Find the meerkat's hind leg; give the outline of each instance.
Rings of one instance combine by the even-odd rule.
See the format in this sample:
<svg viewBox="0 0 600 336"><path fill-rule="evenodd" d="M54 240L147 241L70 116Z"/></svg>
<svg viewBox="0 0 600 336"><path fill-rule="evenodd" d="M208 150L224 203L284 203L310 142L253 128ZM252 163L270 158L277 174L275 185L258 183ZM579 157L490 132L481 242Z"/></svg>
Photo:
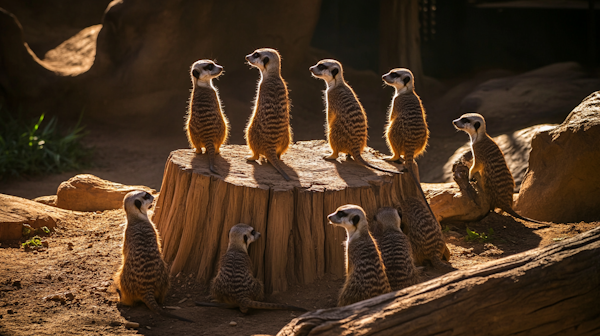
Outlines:
<svg viewBox="0 0 600 336"><path fill-rule="evenodd" d="M253 155L249 157L246 157L246 160L249 161L255 161L259 159L260 155L260 154L252 152L254 153L252 153Z"/></svg>
<svg viewBox="0 0 600 336"><path fill-rule="evenodd" d="M328 156L322 157L326 160L336 160L339 156L339 152L335 150L333 150L332 154Z"/></svg>

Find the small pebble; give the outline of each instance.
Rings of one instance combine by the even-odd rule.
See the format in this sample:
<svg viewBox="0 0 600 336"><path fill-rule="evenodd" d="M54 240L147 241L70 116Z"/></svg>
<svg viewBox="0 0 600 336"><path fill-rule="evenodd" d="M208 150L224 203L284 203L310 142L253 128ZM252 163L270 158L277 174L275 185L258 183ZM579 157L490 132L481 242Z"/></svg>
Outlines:
<svg viewBox="0 0 600 336"><path fill-rule="evenodd" d="M151 327L150 326L146 326L146 329L151 330Z"/></svg>
<svg viewBox="0 0 600 336"><path fill-rule="evenodd" d="M237 326L237 322L233 321L232 321L228 324L231 326Z"/></svg>
<svg viewBox="0 0 600 336"><path fill-rule="evenodd" d="M136 328L136 329L139 328L139 323L133 322L128 322L126 323L125 324L125 328L131 329Z"/></svg>

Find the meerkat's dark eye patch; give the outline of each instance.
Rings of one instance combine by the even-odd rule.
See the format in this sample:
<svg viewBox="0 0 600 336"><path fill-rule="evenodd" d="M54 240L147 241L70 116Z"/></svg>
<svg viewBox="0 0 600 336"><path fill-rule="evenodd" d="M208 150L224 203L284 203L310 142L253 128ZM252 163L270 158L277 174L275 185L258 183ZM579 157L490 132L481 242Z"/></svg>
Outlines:
<svg viewBox="0 0 600 336"><path fill-rule="evenodd" d="M408 76L407 76L403 78L403 81L406 86L410 81L412 79Z"/></svg>
<svg viewBox="0 0 600 336"><path fill-rule="evenodd" d="M135 205L138 209L139 210L141 211L142 202L141 201L136 199L134 202Z"/></svg>
<svg viewBox="0 0 600 336"><path fill-rule="evenodd" d="M254 236L256 233L255 229L254 231L253 229L250 234Z"/></svg>
<svg viewBox="0 0 600 336"><path fill-rule="evenodd" d="M335 68L331 71L333 77L334 79L339 72L339 69Z"/></svg>
<svg viewBox="0 0 600 336"><path fill-rule="evenodd" d="M248 239L248 236L246 235L244 235L244 243L247 243Z"/></svg>
<svg viewBox="0 0 600 336"><path fill-rule="evenodd" d="M465 123L470 123L470 120L466 118L462 118L461 117L460 122L467 124Z"/></svg>
<svg viewBox="0 0 600 336"><path fill-rule="evenodd" d="M194 69L192 72L193 77L198 78L199 78L199 74L198 70Z"/></svg>
<svg viewBox="0 0 600 336"><path fill-rule="evenodd" d="M339 211L335 214L339 217L346 217L347 215L345 212L340 210L341 211Z"/></svg>
<svg viewBox="0 0 600 336"><path fill-rule="evenodd" d="M357 215L358 216L354 216L352 219L352 223L356 226L359 223L360 219L361 218Z"/></svg>
<svg viewBox="0 0 600 336"><path fill-rule="evenodd" d="M474 127L476 131L480 128L481 125L480 122L475 122Z"/></svg>
<svg viewBox="0 0 600 336"><path fill-rule="evenodd" d="M266 67L270 60L269 57L265 57L263 60L263 63L265 67Z"/></svg>
<svg viewBox="0 0 600 336"><path fill-rule="evenodd" d="M394 72L392 72L391 74L390 72L390 77L393 79L398 78L400 75Z"/></svg>
<svg viewBox="0 0 600 336"><path fill-rule="evenodd" d="M261 57L260 56L260 54L256 52L252 55L252 57L257 58Z"/></svg>
<svg viewBox="0 0 600 336"><path fill-rule="evenodd" d="M204 69L210 71L212 71L214 69L214 65L212 64L207 65Z"/></svg>
<svg viewBox="0 0 600 336"><path fill-rule="evenodd" d="M323 64L319 64L317 67L317 69L322 71L326 69L328 67Z"/></svg>
<svg viewBox="0 0 600 336"><path fill-rule="evenodd" d="M143 195L143 199L147 200L151 198L152 196L148 193L146 192L144 196Z"/></svg>

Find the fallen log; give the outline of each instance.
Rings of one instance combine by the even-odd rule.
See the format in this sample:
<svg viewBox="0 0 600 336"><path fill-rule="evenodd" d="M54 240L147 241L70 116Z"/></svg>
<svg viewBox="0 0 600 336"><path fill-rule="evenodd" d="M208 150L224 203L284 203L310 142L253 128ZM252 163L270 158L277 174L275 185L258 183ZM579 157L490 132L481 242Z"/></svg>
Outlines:
<svg viewBox="0 0 600 336"><path fill-rule="evenodd" d="M319 310L305 314L293 320L279 332L278 336L331 335L561 335L600 335L600 227L582 234L549 246L535 249L463 270L453 272L424 283L340 308Z"/></svg>
<svg viewBox="0 0 600 336"><path fill-rule="evenodd" d="M400 178L362 166L351 159L332 161L322 159L331 152L328 144L322 140L296 142L282 157L285 170L292 180L288 182L268 163L248 163L244 158L250 155L247 146L233 145L222 146L221 155L216 158L215 163L220 175L212 174L208 169L207 155L196 155L191 149L173 151L166 164L161 191L153 218L161 235L165 259L171 264L171 274L182 272L195 275L198 282L206 285L216 273L220 256L226 251L230 227L241 222L252 226L263 235L249 250L256 276L264 281L266 292L284 291L293 283L308 284L328 273L340 278L344 276L344 251L341 243L345 240L345 233L328 225L327 215L343 204L351 203L361 205L370 217L382 206L399 206L398 198ZM382 160L380 154L368 148L362 157L375 165L390 170L402 170L402 165L393 165Z"/></svg>

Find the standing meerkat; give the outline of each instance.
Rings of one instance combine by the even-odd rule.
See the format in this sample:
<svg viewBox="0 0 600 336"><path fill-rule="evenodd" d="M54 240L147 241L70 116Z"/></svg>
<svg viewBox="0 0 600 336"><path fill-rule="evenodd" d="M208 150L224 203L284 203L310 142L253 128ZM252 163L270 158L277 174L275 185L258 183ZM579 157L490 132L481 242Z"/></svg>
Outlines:
<svg viewBox="0 0 600 336"><path fill-rule="evenodd" d="M414 197L409 197L402 202L402 212L406 218L407 226L407 235L409 239L415 264L421 266L428 260L434 267L441 270L448 269L455 269L450 265L444 263L442 259L449 260L450 256L450 252L447 247L444 240L440 225L423 203L418 199Z"/></svg>
<svg viewBox="0 0 600 336"><path fill-rule="evenodd" d="M200 306L208 306L224 308L239 308L242 313L247 313L249 308L258 309L271 309L305 311L303 308L291 306L283 304L260 302L264 297L263 285L261 281L253 276L251 259L248 254L248 249L249 245L260 237L260 233L255 231L253 227L241 223L232 227L229 233L229 241L227 250L221 259L218 273L211 283L210 289L211 297L220 303L215 303L195 302Z"/></svg>
<svg viewBox="0 0 600 336"><path fill-rule="evenodd" d="M261 76L258 86L253 113L248 123L245 136L252 155L246 159L250 161L258 160L261 154L268 160L285 179L289 181L289 177L282 167L281 156L289 147L292 137L292 131L290 125L290 101L286 84L281 75L281 57L276 50L267 48L257 49L254 53L247 55L246 59L250 65L260 70Z"/></svg>
<svg viewBox="0 0 600 336"><path fill-rule="evenodd" d="M132 305L138 301L143 301L150 310L164 316L191 322L191 320L164 311L159 304L163 303L169 287L169 272L162 256L159 235L154 225L148 218L147 211L152 205L154 197L145 191L132 191L124 197L124 207L127 217L127 221L124 234L122 253L122 263L114 278L121 304Z"/></svg>
<svg viewBox="0 0 600 336"><path fill-rule="evenodd" d="M407 237L400 229L401 223L401 219L397 210L393 208L380 208L369 225L370 230L380 250L387 277L392 291L399 290L417 283L417 274L412 255L411 246Z"/></svg>
<svg viewBox="0 0 600 336"><path fill-rule="evenodd" d="M220 153L220 147L226 140L228 135L229 123L222 110L221 103L217 88L213 84L212 80L222 74L223 67L210 60L199 60L194 63L191 68L191 78L193 85L185 127L187 137L190 145L199 155L204 147L209 159L209 170L217 175L218 173L214 166L214 157Z"/></svg>
<svg viewBox="0 0 600 336"><path fill-rule="evenodd" d="M340 207L333 213L327 216L331 224L342 227L347 231L347 239L345 243L346 251L345 255L346 261L346 279L338 299L338 306L343 306L351 304L390 292L391 288L385 271L385 267L379 250L376 243L368 230L368 224L364 210L360 206L348 204Z"/></svg>
<svg viewBox="0 0 600 336"><path fill-rule="evenodd" d="M325 98L327 119L326 126L326 133L329 144L332 150L332 154L324 159L333 160L338 158L340 152L351 155L354 160L364 165L377 170L389 173L400 173L402 172L388 170L377 167L365 161L361 154L367 144L368 132L368 128L367 117L363 107L352 88L345 81L343 75L343 69L341 63L335 60L329 59L325 59L320 61L309 69L313 76L326 82L327 87L324 92Z"/></svg>
<svg viewBox="0 0 600 336"><path fill-rule="evenodd" d="M459 119L454 120L453 123L456 128L469 134L471 142L470 144L473 155L473 164L469 171L469 179L473 179L476 173L480 174L482 178L482 187L486 195L489 197L492 211L498 208L519 219L540 224L544 223L528 218L522 216L515 212L512 207L513 203L513 196L515 185L513 177L508 167L503 154L501 150L491 137L487 134L485 120L482 115L475 113L463 114Z"/></svg>

